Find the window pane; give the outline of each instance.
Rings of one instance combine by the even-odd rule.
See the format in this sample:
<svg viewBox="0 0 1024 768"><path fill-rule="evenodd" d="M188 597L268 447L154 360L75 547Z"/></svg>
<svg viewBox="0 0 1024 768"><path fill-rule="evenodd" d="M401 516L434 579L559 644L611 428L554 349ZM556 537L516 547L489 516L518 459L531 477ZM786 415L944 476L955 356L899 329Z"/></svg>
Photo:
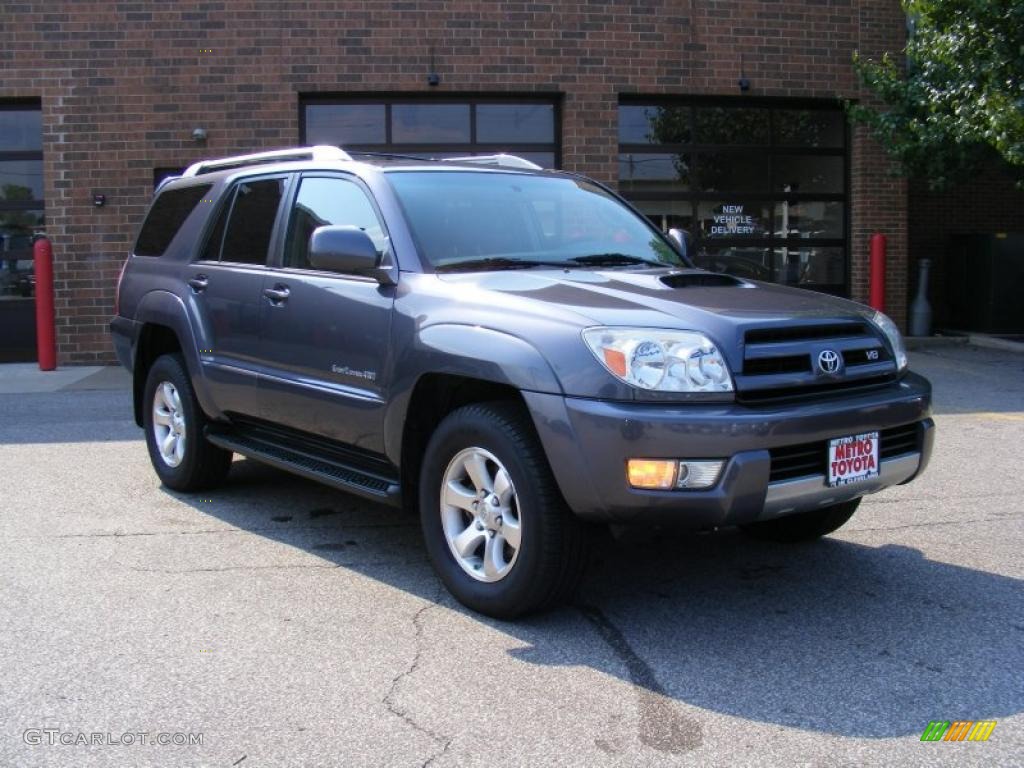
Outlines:
<svg viewBox="0 0 1024 768"><path fill-rule="evenodd" d="M781 201L775 204L775 232L777 236L793 238L842 238L844 234L844 204L839 202L806 201L794 202Z"/></svg>
<svg viewBox="0 0 1024 768"><path fill-rule="evenodd" d="M328 225L348 225L355 226L367 233L380 253L386 250L388 240L370 202L363 191L356 184L342 179L322 178L309 178L302 181L291 219L285 253L285 266L300 268L310 268L308 257L309 239L317 227Z"/></svg>
<svg viewBox="0 0 1024 768"><path fill-rule="evenodd" d="M690 126L690 107L660 106L620 105L619 110L619 143L629 144L688 143L691 137Z"/></svg>
<svg viewBox="0 0 1024 768"><path fill-rule="evenodd" d="M687 191L690 187L690 176L689 159L688 155L666 154L619 154L619 168L620 190L625 193L643 191Z"/></svg>
<svg viewBox="0 0 1024 768"><path fill-rule="evenodd" d="M38 160L16 160L0 162L0 201L12 201L39 200L43 199L42 161Z"/></svg>
<svg viewBox="0 0 1024 768"><path fill-rule="evenodd" d="M549 104L480 104L476 106L477 134L476 141L483 142L554 143L554 106Z"/></svg>
<svg viewBox="0 0 1024 768"><path fill-rule="evenodd" d="M446 143L470 142L470 108L468 104L394 104L392 108L392 142L397 143L423 143L427 142Z"/></svg>
<svg viewBox="0 0 1024 768"><path fill-rule="evenodd" d="M689 230L693 220L693 208L691 203L685 201L653 200L634 201L634 205L657 227L664 232L674 228Z"/></svg>
<svg viewBox="0 0 1024 768"><path fill-rule="evenodd" d="M141 256L162 256L182 225L210 189L212 185L200 185L165 191L161 193L153 205L143 225L134 249L135 254Z"/></svg>
<svg viewBox="0 0 1024 768"><path fill-rule="evenodd" d="M281 199L284 181L280 179L270 179L243 183L238 185L234 204L224 240L221 260L227 262L265 265L277 210Z"/></svg>
<svg viewBox="0 0 1024 768"><path fill-rule="evenodd" d="M234 190L230 190L224 197L217 215L217 220L212 229L209 233L202 253L201 260L210 261L216 261L220 260L220 254L227 218L230 212Z"/></svg>
<svg viewBox="0 0 1024 768"><path fill-rule="evenodd" d="M696 112L696 142L706 144L767 144L769 137L768 109L719 107L697 107Z"/></svg>
<svg viewBox="0 0 1024 768"><path fill-rule="evenodd" d="M775 140L778 144L790 146L831 147L837 148L844 146L844 114L838 110L779 110L774 113Z"/></svg>
<svg viewBox="0 0 1024 768"><path fill-rule="evenodd" d="M708 192L728 191L755 192L767 191L769 187L769 154L762 152L740 151L742 152L723 152L703 153L697 156L696 181L697 189Z"/></svg>
<svg viewBox="0 0 1024 768"><path fill-rule="evenodd" d="M770 222L769 204L765 202L747 202L740 200L701 201L698 206L698 215L700 234L705 238L744 237L762 237L768 235Z"/></svg>
<svg viewBox="0 0 1024 768"><path fill-rule="evenodd" d="M33 244L36 236L43 233L44 225L43 212L40 210L0 212L0 300L28 297L34 295L34 283Z"/></svg>
<svg viewBox="0 0 1024 768"><path fill-rule="evenodd" d="M0 109L0 151L29 151L41 149L41 111L37 109L15 110L6 110Z"/></svg>
<svg viewBox="0 0 1024 768"><path fill-rule="evenodd" d="M776 282L794 285L820 285L841 286L845 281L845 262L842 247L785 247L775 249L774 254Z"/></svg>
<svg viewBox="0 0 1024 768"><path fill-rule="evenodd" d="M840 194L844 192L844 158L837 156L819 156L775 155L775 189L779 191L836 193Z"/></svg>
<svg viewBox="0 0 1024 768"><path fill-rule="evenodd" d="M386 140L385 107L383 104L318 104L306 106L306 143L310 145L323 144L331 144L343 146L355 144L384 144Z"/></svg>
<svg viewBox="0 0 1024 768"><path fill-rule="evenodd" d="M765 281L771 280L771 250L764 247L715 247L701 246L694 256L694 263L700 268L733 275L741 278Z"/></svg>

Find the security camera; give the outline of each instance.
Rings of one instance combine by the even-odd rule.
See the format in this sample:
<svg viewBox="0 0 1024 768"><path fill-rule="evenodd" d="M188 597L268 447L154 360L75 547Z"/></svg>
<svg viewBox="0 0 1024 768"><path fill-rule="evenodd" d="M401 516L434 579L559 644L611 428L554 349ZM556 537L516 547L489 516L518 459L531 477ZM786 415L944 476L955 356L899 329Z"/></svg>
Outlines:
<svg viewBox="0 0 1024 768"><path fill-rule="evenodd" d="M191 134L192 139L197 142L201 141L205 141L207 138L207 131L203 128L194 128Z"/></svg>

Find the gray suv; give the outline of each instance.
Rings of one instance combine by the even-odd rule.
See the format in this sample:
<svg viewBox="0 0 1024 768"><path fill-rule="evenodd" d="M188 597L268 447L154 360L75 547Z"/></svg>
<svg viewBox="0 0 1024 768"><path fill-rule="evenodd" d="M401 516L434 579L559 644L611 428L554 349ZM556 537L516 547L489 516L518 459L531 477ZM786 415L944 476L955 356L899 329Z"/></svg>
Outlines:
<svg viewBox="0 0 1024 768"><path fill-rule="evenodd" d="M568 598L586 565L588 545L599 523L677 524L697 529L737 526L757 537L792 542L827 535L848 521L863 496L916 478L928 462L934 436L929 382L908 371L904 343L890 319L862 305L824 295L695 269L686 256L685 238L666 236L616 194L595 181L504 155L437 161L347 153L335 147L314 147L201 162L160 186L122 273L111 331L119 359L134 375L134 410L159 479L172 490L199 491L224 481L235 452L375 501L418 508L427 551L442 581L462 603L483 613L508 619Z"/></svg>

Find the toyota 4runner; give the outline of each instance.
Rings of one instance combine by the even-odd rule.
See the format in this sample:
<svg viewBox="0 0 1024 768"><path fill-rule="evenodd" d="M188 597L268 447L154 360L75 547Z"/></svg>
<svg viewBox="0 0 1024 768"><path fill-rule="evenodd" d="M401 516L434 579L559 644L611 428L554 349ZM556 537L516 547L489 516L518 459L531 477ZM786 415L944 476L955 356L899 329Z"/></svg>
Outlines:
<svg viewBox="0 0 1024 768"><path fill-rule="evenodd" d="M182 492L207 489L225 480L235 452L384 504L417 506L427 551L443 583L465 606L505 619L551 605L569 596L583 571L590 531L596 523L675 523L696 529L735 525L758 537L790 541L827 535L848 521L863 496L916 478L928 462L934 435L929 382L909 371L901 333L885 315L845 299L693 269L682 236L666 236L614 192L594 181L505 155L438 161L347 153L337 147L313 147L200 162L160 185L121 275L111 330L119 360L134 373L134 412L163 485Z"/></svg>

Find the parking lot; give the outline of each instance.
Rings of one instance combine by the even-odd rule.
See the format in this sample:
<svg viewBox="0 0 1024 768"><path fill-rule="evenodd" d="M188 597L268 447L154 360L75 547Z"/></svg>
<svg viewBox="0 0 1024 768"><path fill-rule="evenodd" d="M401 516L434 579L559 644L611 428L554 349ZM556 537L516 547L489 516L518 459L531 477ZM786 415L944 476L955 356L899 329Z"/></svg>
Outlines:
<svg viewBox="0 0 1024 768"><path fill-rule="evenodd" d="M419 766L492 765L1019 765L1024 749L1024 450L1024 355L950 344L912 353L912 366L934 381L938 435L932 464L922 480L869 498L846 528L816 544L784 546L753 541L731 530L699 535L645 530L602 545L575 605L514 624L485 619L459 606L444 591L427 563L414 518L237 458L227 486L204 497L183 497L160 488L131 415L130 392L119 387L0 395L0 765ZM997 720L992 736L984 743L922 743L919 737L931 720ZM201 744L153 744L158 734L201 734Z"/></svg>

